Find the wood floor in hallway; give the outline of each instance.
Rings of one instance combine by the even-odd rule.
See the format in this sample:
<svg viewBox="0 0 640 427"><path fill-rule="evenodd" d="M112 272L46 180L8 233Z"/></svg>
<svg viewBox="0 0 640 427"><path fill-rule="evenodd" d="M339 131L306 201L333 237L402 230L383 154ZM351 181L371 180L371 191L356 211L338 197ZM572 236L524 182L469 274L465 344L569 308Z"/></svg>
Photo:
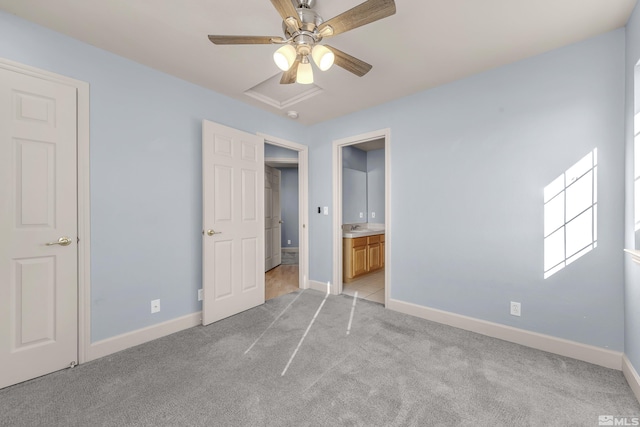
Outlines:
<svg viewBox="0 0 640 427"><path fill-rule="evenodd" d="M273 298L299 290L299 265L287 265L281 264L265 273L265 300L269 300Z"/></svg>

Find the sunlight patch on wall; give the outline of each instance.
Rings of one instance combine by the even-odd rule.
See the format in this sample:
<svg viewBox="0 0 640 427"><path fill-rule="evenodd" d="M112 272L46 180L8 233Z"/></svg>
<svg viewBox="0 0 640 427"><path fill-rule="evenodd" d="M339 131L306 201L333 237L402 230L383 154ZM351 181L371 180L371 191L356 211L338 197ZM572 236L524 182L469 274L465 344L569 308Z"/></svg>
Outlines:
<svg viewBox="0 0 640 427"><path fill-rule="evenodd" d="M544 188L544 279L549 277L592 250L597 246L597 149L595 149Z"/></svg>

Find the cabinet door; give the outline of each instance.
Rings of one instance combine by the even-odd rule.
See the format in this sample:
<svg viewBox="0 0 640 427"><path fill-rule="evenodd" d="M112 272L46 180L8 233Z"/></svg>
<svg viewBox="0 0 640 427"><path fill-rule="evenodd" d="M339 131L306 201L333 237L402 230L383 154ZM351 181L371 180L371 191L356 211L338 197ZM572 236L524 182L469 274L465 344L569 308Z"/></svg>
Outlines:
<svg viewBox="0 0 640 427"><path fill-rule="evenodd" d="M368 267L369 267L368 271L378 270L381 266L380 261L380 243L376 243L368 245L368 259L369 263Z"/></svg>
<svg viewBox="0 0 640 427"><path fill-rule="evenodd" d="M352 269L353 275L354 277L367 272L368 271L367 260L367 246L357 247L352 249L352 260L353 264Z"/></svg>

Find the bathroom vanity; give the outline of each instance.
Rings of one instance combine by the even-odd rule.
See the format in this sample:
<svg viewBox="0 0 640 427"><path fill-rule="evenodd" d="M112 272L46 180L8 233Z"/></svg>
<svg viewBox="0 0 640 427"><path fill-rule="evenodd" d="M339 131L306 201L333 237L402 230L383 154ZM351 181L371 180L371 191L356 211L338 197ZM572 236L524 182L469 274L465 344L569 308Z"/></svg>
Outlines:
<svg viewBox="0 0 640 427"><path fill-rule="evenodd" d="M343 233L343 282L348 283L367 274L383 268L385 263L385 236L384 231L376 230L354 230Z"/></svg>

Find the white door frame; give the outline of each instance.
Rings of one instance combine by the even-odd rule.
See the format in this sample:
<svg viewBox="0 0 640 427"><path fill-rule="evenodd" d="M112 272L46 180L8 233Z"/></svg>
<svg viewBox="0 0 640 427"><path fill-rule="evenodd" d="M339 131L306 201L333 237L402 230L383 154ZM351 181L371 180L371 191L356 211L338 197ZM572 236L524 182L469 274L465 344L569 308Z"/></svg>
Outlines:
<svg viewBox="0 0 640 427"><path fill-rule="evenodd" d="M391 249L392 245L391 228L391 169L390 128L379 130L333 141L332 159L333 171L333 282L330 293L341 294L343 286L343 248L342 241L343 237L342 222L342 147L349 146L368 141L384 138L385 142L385 257L385 307L390 300L391 279Z"/></svg>
<svg viewBox="0 0 640 427"><path fill-rule="evenodd" d="M11 71L75 88L77 95L77 199L78 205L77 220L78 228L77 232L78 244L78 362L83 363L89 361L89 347L91 342L90 331L91 318L90 313L90 188L89 173L90 169L89 152L90 132L89 93L89 84L85 82L2 58L0 58L0 68Z"/></svg>
<svg viewBox="0 0 640 427"><path fill-rule="evenodd" d="M308 232L308 147L303 145L280 138L257 132L257 135L263 137L265 142L275 146L289 149L298 152L298 178L299 206L298 210L299 216L299 287L306 290L309 286L308 269L309 263L308 252L309 254ZM294 159L286 159L292 163Z"/></svg>

